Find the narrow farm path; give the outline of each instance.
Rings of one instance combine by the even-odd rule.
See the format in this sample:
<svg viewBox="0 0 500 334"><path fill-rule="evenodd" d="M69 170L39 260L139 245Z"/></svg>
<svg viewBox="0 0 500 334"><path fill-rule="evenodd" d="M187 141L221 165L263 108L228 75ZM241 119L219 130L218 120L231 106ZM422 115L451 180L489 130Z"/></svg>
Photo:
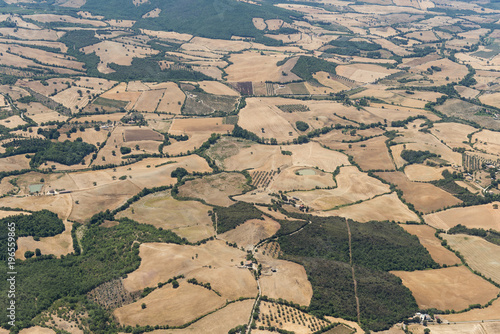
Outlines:
<svg viewBox="0 0 500 334"><path fill-rule="evenodd" d="M357 282L355 276L355 270L353 265L352 252L351 232L350 229L349 223L346 219L346 224L348 233L349 241L349 246L350 264L352 271L355 299L356 300L357 316L358 324L360 324L360 305L358 296L357 291Z"/></svg>

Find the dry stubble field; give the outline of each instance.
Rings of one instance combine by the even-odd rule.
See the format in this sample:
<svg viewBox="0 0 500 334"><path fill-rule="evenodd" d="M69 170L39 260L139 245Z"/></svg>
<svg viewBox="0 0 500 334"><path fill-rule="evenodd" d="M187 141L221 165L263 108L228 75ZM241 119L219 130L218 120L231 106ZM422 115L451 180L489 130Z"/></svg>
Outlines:
<svg viewBox="0 0 500 334"><path fill-rule="evenodd" d="M438 229L447 230L459 224L466 226L468 228L482 228L487 230L492 229L500 232L500 209L494 209L494 204L500 205L500 203L496 202L495 203L461 208L454 208L440 212L429 214L424 216L426 223Z"/></svg>
<svg viewBox="0 0 500 334"><path fill-rule="evenodd" d="M195 242L209 237L214 234L213 224L207 212L212 208L197 201L180 201L176 200L170 195L170 191L167 191L149 195L141 199L126 210L118 214L116 218L126 217L145 224L150 224L156 227L171 230L181 237L185 237L191 242Z"/></svg>
<svg viewBox="0 0 500 334"><path fill-rule="evenodd" d="M465 259L467 263L472 269L477 271L496 282L500 284L500 246L494 244L487 241L480 237L460 234L454 235L442 234L442 236L448 243L451 248L459 252Z"/></svg>
<svg viewBox="0 0 500 334"><path fill-rule="evenodd" d="M436 308L440 310L455 310L457 311L465 309L472 304L479 304L484 305L497 296L500 290L492 284L471 272L467 267L463 266L411 272L396 271L391 272L402 279L404 285L410 289L420 309Z"/></svg>

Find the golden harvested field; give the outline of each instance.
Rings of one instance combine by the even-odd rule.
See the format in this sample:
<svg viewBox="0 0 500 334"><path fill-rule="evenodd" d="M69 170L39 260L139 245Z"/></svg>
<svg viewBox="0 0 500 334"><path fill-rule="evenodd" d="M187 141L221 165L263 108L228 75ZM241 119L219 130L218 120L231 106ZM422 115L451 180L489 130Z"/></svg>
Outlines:
<svg viewBox="0 0 500 334"><path fill-rule="evenodd" d="M228 86L222 83L215 81L201 81L196 83L199 84L199 87L209 94L220 95L239 96L240 94L236 91Z"/></svg>
<svg viewBox="0 0 500 334"><path fill-rule="evenodd" d="M468 99L472 99L476 97L480 92L480 91L475 89L463 86L458 85L456 86L455 87L456 91L460 94L461 97Z"/></svg>
<svg viewBox="0 0 500 334"><path fill-rule="evenodd" d="M468 142L468 138L467 135L477 131L476 129L471 126L465 124L455 123L435 123L433 127L430 130L434 135L445 142L449 146L453 148L457 147L469 147L469 145L462 142Z"/></svg>
<svg viewBox="0 0 500 334"><path fill-rule="evenodd" d="M494 202L496 203L460 208L454 208L441 212L430 214L424 216L426 223L438 229L448 230L458 224L462 224L468 228L482 228L487 230L492 229L500 232L500 209L494 209L493 204L499 205L499 202Z"/></svg>
<svg viewBox="0 0 500 334"><path fill-rule="evenodd" d="M417 236L420 242L429 252L434 261L442 265L446 265L450 266L458 264L461 264L461 260L452 252L441 245L441 241L435 235L436 230L431 227L427 225L408 225L404 224L399 226L404 228L407 232Z"/></svg>
<svg viewBox="0 0 500 334"><path fill-rule="evenodd" d="M58 235L51 237L40 238L40 241L35 241L33 237L19 237L17 242L18 248L16 252L16 257L23 260L25 259L24 255L27 250L34 252L37 248L40 249L42 254L46 255L51 254L57 257L71 253L74 251L73 244L73 240L71 235L72 223L65 220L64 223L65 227L65 231Z"/></svg>
<svg viewBox="0 0 500 334"><path fill-rule="evenodd" d="M285 166L296 166L317 168L326 172L334 172L337 167L350 165L347 156L339 152L326 149L320 146L318 143L311 142L303 145L290 145L285 148L293 154L291 156L283 155L278 146L262 145L257 144L247 147L245 145L229 152L223 152L230 156L222 156L221 161L226 170L231 170L253 169L258 170L276 170ZM213 154L220 157L222 152L216 152L224 146L214 147Z"/></svg>
<svg viewBox="0 0 500 334"><path fill-rule="evenodd" d="M29 112L26 113L28 117L39 124L54 121L59 122L63 122L67 120L69 118L66 116L64 116L54 111L48 110L48 113L47 111L34 114L30 114ZM35 104L37 103L33 103L31 104Z"/></svg>
<svg viewBox="0 0 500 334"><path fill-rule="evenodd" d="M390 191L389 186L374 178L370 177L366 174L361 172L354 166L340 167L340 173L336 176L337 188L329 190L320 190L293 192L289 195L297 197L308 206L316 210L329 210L341 205L352 203L361 200L366 200Z"/></svg>
<svg viewBox="0 0 500 334"><path fill-rule="evenodd" d="M63 141L68 140L73 141L77 139L78 138L82 138L83 141L90 144L98 146L97 143L102 143L107 139L107 135L108 131L104 131L104 130L97 131L93 128L86 128L84 132L79 131L75 133L69 138L65 137L67 136L62 136L58 138L59 141Z"/></svg>
<svg viewBox="0 0 500 334"><path fill-rule="evenodd" d="M237 268L246 256L246 252L226 245L224 241L216 240L197 246L193 246L158 243L141 244L140 249L141 264L137 270L129 274L123 283L127 291L138 291L148 287L154 287L159 282L164 282L173 277L183 274L186 279L195 278L200 282L211 284L212 288L220 293L224 299L235 300L241 297L255 297L257 293L257 285L252 273L247 268Z"/></svg>
<svg viewBox="0 0 500 334"><path fill-rule="evenodd" d="M32 213L21 211L10 211L0 210L0 219L6 218L6 217L18 215L22 214L26 215L30 215Z"/></svg>
<svg viewBox="0 0 500 334"><path fill-rule="evenodd" d="M206 51L208 50L212 52L216 51L229 52L236 52L244 50L249 48L253 45L250 43L245 41L231 40L215 39L199 37L195 37L190 40L189 44L183 44L181 47L190 50L197 50Z"/></svg>
<svg viewBox="0 0 500 334"><path fill-rule="evenodd" d="M411 182L403 172L377 172L376 174L385 180L396 185L403 193L403 198L414 205L416 210L425 213L429 213L438 210L461 203L461 201L447 192L431 184L416 182Z"/></svg>
<svg viewBox="0 0 500 334"><path fill-rule="evenodd" d="M91 121L98 122L117 122L127 114L125 113L113 113L111 114L104 114L88 116L83 116L79 118L78 118L80 122L84 122L86 121L93 122Z"/></svg>
<svg viewBox="0 0 500 334"><path fill-rule="evenodd" d="M449 169L444 167L441 168L418 164L412 164L407 166L403 169L405 174L410 181L427 182L436 180L443 179L442 172Z"/></svg>
<svg viewBox="0 0 500 334"><path fill-rule="evenodd" d="M219 239L228 241L231 243L236 243L240 248L242 247L248 250L252 250L257 243L274 235L280 228L280 224L267 216L263 216L264 220L255 219L249 220L233 229L217 236Z"/></svg>
<svg viewBox="0 0 500 334"><path fill-rule="evenodd" d="M82 48L81 51L87 54L95 52L100 59L101 60L97 67L100 72L106 74L114 72L108 65L110 63L114 63L120 65L130 66L132 62L133 58L143 58L148 56L157 54L159 52L148 47L138 46L133 47L125 44L107 40L99 43Z"/></svg>
<svg viewBox="0 0 500 334"><path fill-rule="evenodd" d="M427 75L430 79L434 81L434 85L437 84L445 84L453 81L458 82L468 73L467 66L458 64L446 58L443 59L435 60L418 66L410 67L409 72L412 73L419 73L427 71L431 66L435 66L441 68L441 71L434 71L432 75ZM450 80L445 80L447 76Z"/></svg>
<svg viewBox="0 0 500 334"><path fill-rule="evenodd" d="M180 326L225 305L225 300L214 292L200 286L187 283L187 280L182 280L179 287L175 289L169 284L158 289L152 292L147 296L131 304L120 307L113 312L119 323L125 326L133 326L138 325L142 326L151 325L151 326L160 325ZM146 309L141 307L142 303L146 304Z"/></svg>
<svg viewBox="0 0 500 334"><path fill-rule="evenodd" d="M143 92L140 96L133 108L138 111L143 112L152 112L156 111L158 105L159 105L160 101L164 95L165 91L160 89L158 90L152 90Z"/></svg>
<svg viewBox="0 0 500 334"><path fill-rule="evenodd" d="M22 334L53 334L57 333L53 330L48 328L37 326L32 327L23 329L18 333Z"/></svg>
<svg viewBox="0 0 500 334"><path fill-rule="evenodd" d="M188 181L179 188L179 196L190 198L198 198L203 200L212 205L225 206L229 206L235 203L227 196L240 194L250 189L250 188L246 183L246 179L244 175L239 173L220 173Z"/></svg>
<svg viewBox="0 0 500 334"><path fill-rule="evenodd" d="M256 322L257 327L263 326L265 327L269 327L269 322L271 326L284 330L291 331L298 334L309 334L329 325L329 323L316 317L291 307L270 302L266 302L262 301L260 305L260 311L259 318Z"/></svg>
<svg viewBox="0 0 500 334"><path fill-rule="evenodd" d="M54 66L54 65L76 70L79 71L84 71L84 63L75 61L73 57L66 56L61 54L55 53L33 48L15 45L9 46L11 53L20 56L24 58L35 59L44 65Z"/></svg>
<svg viewBox="0 0 500 334"><path fill-rule="evenodd" d="M500 299L498 299L493 302L491 306L481 309L473 309L469 311L463 313L457 314L441 315L440 317L447 320L451 322L457 321L471 321L494 320L498 320L500 312Z"/></svg>
<svg viewBox="0 0 500 334"><path fill-rule="evenodd" d="M170 139L171 145L165 146L163 148L163 152L173 155L185 154L189 151L192 152L196 149L200 147L203 143L209 139L211 135L211 132L202 132L198 133L194 133L189 135L189 139L186 141L177 141L174 139Z"/></svg>
<svg viewBox="0 0 500 334"><path fill-rule="evenodd" d="M262 294L275 299L281 298L302 305L309 306L313 293L311 284L308 280L306 272L303 266L293 262L275 259L258 251L255 255L262 267L262 275L259 280L262 292ZM273 268L277 272L272 272Z"/></svg>
<svg viewBox="0 0 500 334"><path fill-rule="evenodd" d="M331 78L330 74L326 72L321 71L314 74L313 75L314 78L323 85L333 90L333 92L338 92L349 89L349 87L340 82L335 80Z"/></svg>
<svg viewBox="0 0 500 334"><path fill-rule="evenodd" d="M178 167L183 167L189 172L208 172L212 171L208 165L206 160L196 155L174 158L148 158L127 166L116 167L116 171L113 169L108 169L97 171L74 173L70 174L71 179L75 182L80 189L93 188L93 182L97 182L97 186L107 184L119 182L119 177L126 175L128 181L132 182L141 189L174 184L177 180L170 176L171 172Z"/></svg>
<svg viewBox="0 0 500 334"><path fill-rule="evenodd" d="M472 304L479 304L483 305L495 298L500 290L492 284L471 272L467 267L463 266L410 272L396 271L391 272L402 279L404 285L410 289L420 309L436 308L440 310L455 310L457 311L465 309Z"/></svg>
<svg viewBox="0 0 500 334"><path fill-rule="evenodd" d="M495 93L491 94L485 94L480 96L480 98L479 98L482 103L495 107L500 108L500 101L499 103L500 97L500 93Z"/></svg>
<svg viewBox="0 0 500 334"><path fill-rule="evenodd" d="M102 92L106 91L110 89L117 84L117 83L118 82L100 78L88 77L81 77L73 82L79 87L85 88L88 89L98 90Z"/></svg>
<svg viewBox="0 0 500 334"><path fill-rule="evenodd" d="M341 65L336 68L336 71L338 75L349 78L351 80L363 83L371 83L377 80L398 72L398 70L392 69L388 69L384 67L378 65L370 64L354 64L352 65Z"/></svg>
<svg viewBox="0 0 500 334"><path fill-rule="evenodd" d="M439 120L439 117L430 112L425 110L407 107L401 106L394 106L389 104L375 103L371 103L371 107L364 107L367 111L378 119L377 121L384 121L385 118L389 122L397 120L403 120L411 116L423 115L433 121Z"/></svg>
<svg viewBox="0 0 500 334"><path fill-rule="evenodd" d="M108 138L105 145L98 153L97 159L93 163L93 165L105 165L111 163L119 165L122 161L127 161L121 158L123 156L120 151L120 147L124 146L132 148L132 154L143 153L159 153L158 148L164 137L150 129L144 128L137 126L117 126L112 129L111 134ZM155 141L150 139L155 138Z"/></svg>
<svg viewBox="0 0 500 334"><path fill-rule="evenodd" d="M232 54L228 60L233 63L227 68L225 70L228 75L227 77L227 81L232 82L240 82L249 81L253 82L270 81L277 82L281 77L281 69L275 64L287 57L285 55L277 53L268 53L262 56L260 52L250 51L246 51L240 54Z"/></svg>
<svg viewBox="0 0 500 334"><path fill-rule="evenodd" d="M128 199L141 191L141 188L138 187L129 180L99 186L94 187L96 188L70 193L73 201L71 214L69 218L74 221L84 222L92 216L97 213L108 209L113 210L125 203Z"/></svg>
<svg viewBox="0 0 500 334"><path fill-rule="evenodd" d="M500 322L487 322L485 323L459 323L445 324L437 325L433 324L426 327L419 325L412 325L408 326L411 333L418 334L424 334L425 328L429 328L433 334L475 334L494 334L500 332ZM444 318L448 317L448 315L440 315L439 318Z"/></svg>
<svg viewBox="0 0 500 334"><path fill-rule="evenodd" d="M277 191L310 190L318 187L321 188L332 187L337 186L332 174L323 172L317 169L297 167L292 167L280 171L280 172L272 181L269 186L270 191L279 192Z"/></svg>
<svg viewBox="0 0 500 334"><path fill-rule="evenodd" d="M487 153L498 155L500 154L500 133L487 130L483 130L474 134L471 141L474 145L474 149L483 150Z"/></svg>
<svg viewBox="0 0 500 334"><path fill-rule="evenodd" d="M17 83L23 87L27 87L45 96L48 96L56 91L59 92L63 90L71 87L72 79L66 78L52 78L54 79L46 80L46 86L41 81L27 80L21 80Z"/></svg>
<svg viewBox="0 0 500 334"><path fill-rule="evenodd" d="M30 169L29 163L30 159L26 158L25 155L15 155L17 156L12 156L0 159L0 172L11 171L19 170L24 169Z"/></svg>
<svg viewBox="0 0 500 334"><path fill-rule="evenodd" d="M0 207L20 208L21 209L33 211L38 211L46 209L55 213L62 219L66 219L68 216L68 210L70 210L72 206L71 198L70 194L64 194L56 196L35 196L13 197L5 197L0 199Z"/></svg>
<svg viewBox="0 0 500 334"><path fill-rule="evenodd" d="M19 28L0 28L0 33L4 36L8 36L16 38L23 40L39 40L52 41L56 41L66 33L62 31L58 31L47 29L40 29L36 30Z"/></svg>
<svg viewBox="0 0 500 334"><path fill-rule="evenodd" d="M76 87L71 87L71 88L64 90L56 95L52 97L53 100L59 103L72 110L72 112L78 112L78 109L82 109L90 103L92 98L92 94L99 94L100 92L96 90L92 90L88 89L87 90Z"/></svg>
<svg viewBox="0 0 500 334"><path fill-rule="evenodd" d="M384 136L376 137L368 140L350 144L338 142L339 141L330 141L328 135L320 137L318 141L323 144L333 149L341 149L345 150L347 154L351 155L354 159L364 171L373 170L394 170L395 168L385 142L388 138ZM353 140L348 138L347 140Z"/></svg>
<svg viewBox="0 0 500 334"><path fill-rule="evenodd" d="M20 116L16 115L0 120L0 125L2 125L10 129L16 128L17 127L26 123Z"/></svg>
<svg viewBox="0 0 500 334"><path fill-rule="evenodd" d="M431 31L417 31L404 35L409 38L414 39L425 42L433 42L438 40L438 39L435 34Z"/></svg>
<svg viewBox="0 0 500 334"><path fill-rule="evenodd" d="M238 326L247 322L252 311L254 299L240 301L229 304L223 308L201 319L184 329L157 330L150 332L153 334L195 334L218 333L225 333Z"/></svg>
<svg viewBox="0 0 500 334"><path fill-rule="evenodd" d="M186 97L183 91L179 88L177 84L172 82L166 83L165 92L157 108L157 112L177 114L181 114L181 109Z"/></svg>
<svg viewBox="0 0 500 334"><path fill-rule="evenodd" d="M32 15L28 15L24 16L25 18L39 22L45 23L54 22L63 22L84 25L91 25L97 27L105 27L106 25L104 22L95 20L77 18L67 15L43 14L36 14Z"/></svg>
<svg viewBox="0 0 500 334"><path fill-rule="evenodd" d="M418 122L413 125L409 125L407 129L398 128L398 131L404 135L400 137L397 137L394 141L402 144L395 146L391 146L393 157L397 166L400 167L407 163L400 155L403 150L417 150L426 151L426 150L441 156L439 157L453 165L462 166L462 154L455 152L431 134L423 133L418 131L419 127Z"/></svg>
<svg viewBox="0 0 500 334"><path fill-rule="evenodd" d="M380 196L379 196L361 203L340 208L340 209L318 214L328 216L332 215L344 217L359 222L363 223L371 221L385 221L385 220L405 223L406 222L419 222L419 217L401 202L396 193L392 193ZM389 210L386 208L392 208Z"/></svg>
<svg viewBox="0 0 500 334"><path fill-rule="evenodd" d="M304 134L296 129L295 123L300 120L308 123L310 127L307 131L337 124L352 124L352 122L342 119L342 116L357 122L372 123L384 120L364 111L357 111L356 108L343 106L342 104L329 101L306 101L271 97L269 98L250 98L246 99L247 105L240 111L239 116L238 125L248 130L253 132L259 136L267 139L274 138L279 142L290 142L300 134ZM280 107L285 109L299 107L310 111L297 111L289 112L283 111Z"/></svg>
<svg viewBox="0 0 500 334"><path fill-rule="evenodd" d="M116 218L127 217L144 224L150 224L156 227L171 230L181 237L185 237L188 241L193 242L207 238L215 234L211 219L208 215L208 211L212 208L197 201L180 201L176 200L170 195L170 191L158 193L149 195L141 199L126 210L119 213Z"/></svg>
<svg viewBox="0 0 500 334"><path fill-rule="evenodd" d="M494 244L487 241L480 237L460 234L454 235L442 234L442 237L446 240L451 248L459 252L465 259L468 265L474 270L478 271L486 277L491 279L497 283L500 283L500 246Z"/></svg>
<svg viewBox="0 0 500 334"><path fill-rule="evenodd" d="M176 135L189 134L199 132L216 133L220 133L224 134L231 131L235 127L230 124L224 124L224 118L220 117L216 117L214 118L175 118L172 122L169 133Z"/></svg>
<svg viewBox="0 0 500 334"><path fill-rule="evenodd" d="M183 34L171 31L156 31L144 29L140 29L142 33L152 36L157 37L161 39L170 40L185 41L189 41L193 36L189 34Z"/></svg>

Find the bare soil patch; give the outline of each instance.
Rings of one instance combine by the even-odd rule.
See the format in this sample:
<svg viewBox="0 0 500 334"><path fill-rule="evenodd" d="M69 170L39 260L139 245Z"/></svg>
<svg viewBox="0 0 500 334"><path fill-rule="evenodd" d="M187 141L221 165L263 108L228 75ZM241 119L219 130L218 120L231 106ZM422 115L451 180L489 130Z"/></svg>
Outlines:
<svg viewBox="0 0 500 334"><path fill-rule="evenodd" d="M150 140L157 141L163 141L163 136L157 132L150 129L125 129L124 134L125 138L125 142L136 141L146 141Z"/></svg>
<svg viewBox="0 0 500 334"><path fill-rule="evenodd" d="M215 118L177 118L173 120L170 128L169 133L176 135L188 134L198 132L219 133L224 134L231 131L235 126L231 124L225 124L224 118L220 117Z"/></svg>

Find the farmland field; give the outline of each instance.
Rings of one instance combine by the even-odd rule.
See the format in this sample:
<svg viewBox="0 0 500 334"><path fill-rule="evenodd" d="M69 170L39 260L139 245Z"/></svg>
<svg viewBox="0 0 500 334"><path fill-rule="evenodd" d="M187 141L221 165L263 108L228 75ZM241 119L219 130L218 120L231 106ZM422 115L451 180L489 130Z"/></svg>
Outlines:
<svg viewBox="0 0 500 334"><path fill-rule="evenodd" d="M158 228L168 229L173 231L182 237L184 237L193 242L210 237L214 234L214 231L211 220L207 213L211 208L196 201L180 201L173 199L168 192L153 194L145 197L135 203L128 209L118 214L117 218L126 217L145 224L150 224Z"/></svg>
<svg viewBox="0 0 500 334"><path fill-rule="evenodd" d="M460 234L454 235L443 234L442 236L448 243L451 248L459 252L465 259L467 263L472 269L477 271L486 277L491 279L496 282L500 282L500 264L498 260L498 255L500 250L500 246L491 243L480 237L464 235Z"/></svg>
<svg viewBox="0 0 500 334"><path fill-rule="evenodd" d="M436 228L447 230L459 224L461 224L469 228L474 228L493 229L500 232L500 212L491 204L484 204L486 205L481 205L462 208L454 208L440 212L431 214L424 216L426 223Z"/></svg>
<svg viewBox="0 0 500 334"><path fill-rule="evenodd" d="M236 334L248 333L345 334L362 333L401 334L451 333L500 334L500 276L498 236L500 229L500 8L498 1L392 0L340 1L212 0L181 1L167 0L0 0L0 249L5 249L0 262L0 307L8 310L0 315L0 333L141 334ZM8 319L10 303L8 277L16 269L16 321ZM417 322L418 312L428 313L431 318ZM14 248L11 238L14 223L16 236Z"/></svg>
<svg viewBox="0 0 500 334"><path fill-rule="evenodd" d="M298 198L307 205L317 210L329 210L341 205L349 204L361 200L367 200L379 195L389 192L389 187L378 180L358 171L356 167L340 167L340 173L336 176L337 188L330 190L314 190L306 192L293 192L289 194Z"/></svg>
<svg viewBox="0 0 500 334"><path fill-rule="evenodd" d="M418 216L401 202L395 193L379 196L361 203L348 206L339 209L337 210L329 211L324 215L336 215L360 222L379 221L393 221L405 223L406 222L415 222L419 220ZM389 206L392 210L386 210Z"/></svg>
<svg viewBox="0 0 500 334"><path fill-rule="evenodd" d="M179 188L179 196L184 197L201 199L212 205L229 206L234 203L228 196L240 194L250 189L246 182L245 176L239 173L222 173L209 176L207 176L200 179L195 179L187 182Z"/></svg>
<svg viewBox="0 0 500 334"><path fill-rule="evenodd" d="M463 266L423 271L405 272L398 271L392 272L403 280L403 284L411 290L420 308L424 309L431 308L436 308L442 310L462 310L473 304L479 304L483 305L495 298L499 291L495 286L471 272L470 270Z"/></svg>
<svg viewBox="0 0 500 334"><path fill-rule="evenodd" d="M401 172L385 172L379 173L375 173L385 180L396 185L403 193L403 198L414 205L417 210L426 213L431 212L455 205L461 202L461 201L443 190L431 184L409 181L407 177Z"/></svg>
<svg viewBox="0 0 500 334"><path fill-rule="evenodd" d="M435 230L429 226L423 225L401 225L406 231L417 236L422 244L429 252L435 261L440 264L449 266L461 263L460 259L452 252L447 249L441 245L441 241L435 235Z"/></svg>

